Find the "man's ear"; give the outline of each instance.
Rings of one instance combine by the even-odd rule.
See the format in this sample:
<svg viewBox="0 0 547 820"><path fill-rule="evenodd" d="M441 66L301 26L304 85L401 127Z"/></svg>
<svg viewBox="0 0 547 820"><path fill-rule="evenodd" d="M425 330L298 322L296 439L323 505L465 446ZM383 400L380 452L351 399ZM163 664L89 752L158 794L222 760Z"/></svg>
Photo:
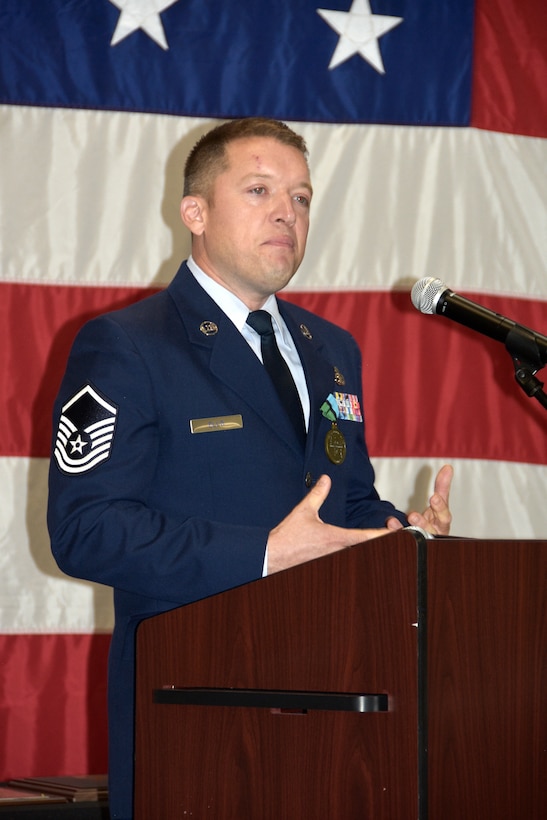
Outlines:
<svg viewBox="0 0 547 820"><path fill-rule="evenodd" d="M180 209L181 218L184 224L190 231L193 235L201 235L205 227L206 203L202 196L186 196L181 200Z"/></svg>

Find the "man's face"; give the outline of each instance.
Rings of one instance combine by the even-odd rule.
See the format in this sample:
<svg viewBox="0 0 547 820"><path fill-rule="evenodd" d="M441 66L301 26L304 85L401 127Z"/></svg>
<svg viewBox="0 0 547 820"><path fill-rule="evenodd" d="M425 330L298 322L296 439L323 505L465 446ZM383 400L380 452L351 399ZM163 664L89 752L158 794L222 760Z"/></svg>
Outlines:
<svg viewBox="0 0 547 820"><path fill-rule="evenodd" d="M215 179L210 197L201 198L201 221L191 228L194 234L192 252L196 261L205 272L233 292L252 309L260 308L268 296L283 288L292 278L303 258L309 225L309 211L312 190L307 162L299 150L271 138L251 137L233 141L227 148L228 168Z"/></svg>

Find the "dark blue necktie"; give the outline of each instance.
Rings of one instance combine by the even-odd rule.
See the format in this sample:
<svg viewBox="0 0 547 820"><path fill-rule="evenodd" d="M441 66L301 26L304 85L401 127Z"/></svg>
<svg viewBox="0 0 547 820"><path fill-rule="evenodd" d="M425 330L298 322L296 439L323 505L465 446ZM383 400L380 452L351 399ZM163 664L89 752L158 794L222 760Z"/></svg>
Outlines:
<svg viewBox="0 0 547 820"><path fill-rule="evenodd" d="M303 446L306 438L305 427L302 407L297 389L288 366L277 345L273 328L271 315L267 311L259 310L250 313L246 321L261 337L261 348L263 363L276 389L282 403L292 423Z"/></svg>

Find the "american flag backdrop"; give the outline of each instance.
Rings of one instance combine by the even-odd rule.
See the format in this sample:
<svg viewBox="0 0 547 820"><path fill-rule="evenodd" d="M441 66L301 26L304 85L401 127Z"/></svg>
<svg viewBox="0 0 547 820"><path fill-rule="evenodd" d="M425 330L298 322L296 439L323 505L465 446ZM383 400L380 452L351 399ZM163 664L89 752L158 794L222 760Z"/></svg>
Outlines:
<svg viewBox="0 0 547 820"><path fill-rule="evenodd" d="M348 328L356 336L363 353L364 413L379 492L403 509L425 508L435 472L446 461L456 467L452 498L455 536L545 539L547 527L547 413L515 381L513 363L503 345L439 316L425 316L413 309L408 292L417 278L436 276L457 292L547 335L547 7L544 0L59 0L2 0L0 7L0 385L0 681L0 778L106 771L106 656L112 622L111 590L62 576L50 555L45 519L52 404L76 330L91 316L142 297L169 282L190 247L178 216L184 158L196 139L217 120L258 114L288 120L307 140L315 192L306 260L284 296Z"/></svg>

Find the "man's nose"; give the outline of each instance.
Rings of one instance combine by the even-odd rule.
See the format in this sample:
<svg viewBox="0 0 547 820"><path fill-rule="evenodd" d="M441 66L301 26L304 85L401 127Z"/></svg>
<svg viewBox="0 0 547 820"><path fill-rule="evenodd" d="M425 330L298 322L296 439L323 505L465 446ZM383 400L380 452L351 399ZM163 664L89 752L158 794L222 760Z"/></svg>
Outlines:
<svg viewBox="0 0 547 820"><path fill-rule="evenodd" d="M275 221L283 222L290 226L294 225L296 218L296 213L292 196L288 194L279 194L276 198L272 214Z"/></svg>

